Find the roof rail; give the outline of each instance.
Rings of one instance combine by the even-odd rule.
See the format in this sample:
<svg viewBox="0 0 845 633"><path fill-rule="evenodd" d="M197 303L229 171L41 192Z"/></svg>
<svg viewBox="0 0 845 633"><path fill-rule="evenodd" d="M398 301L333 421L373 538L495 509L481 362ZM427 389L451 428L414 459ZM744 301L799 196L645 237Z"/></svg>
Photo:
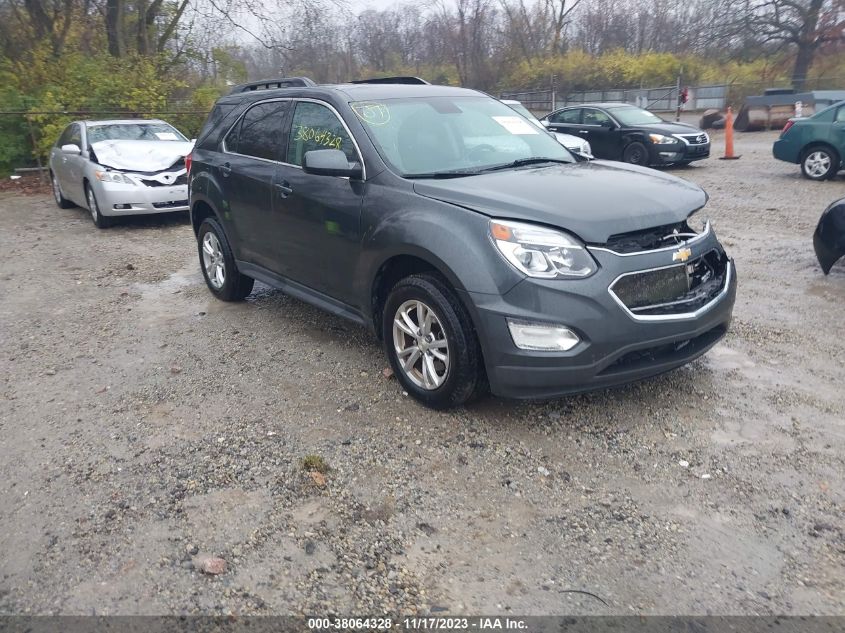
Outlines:
<svg viewBox="0 0 845 633"><path fill-rule="evenodd" d="M266 79L234 86L228 94L235 94L259 90L266 90L293 87L309 87L317 85L314 81L307 77L291 77L287 78Z"/></svg>
<svg viewBox="0 0 845 633"><path fill-rule="evenodd" d="M356 80L349 82L355 84L396 84L419 85L430 85L428 82L418 77L410 76L396 76L394 77L390 77L372 78L360 80Z"/></svg>

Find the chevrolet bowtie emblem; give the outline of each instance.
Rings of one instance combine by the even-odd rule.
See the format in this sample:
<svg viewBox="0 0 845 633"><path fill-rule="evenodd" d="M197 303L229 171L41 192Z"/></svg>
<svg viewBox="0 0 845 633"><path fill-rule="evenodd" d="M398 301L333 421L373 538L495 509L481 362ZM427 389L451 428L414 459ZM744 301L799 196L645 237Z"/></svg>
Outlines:
<svg viewBox="0 0 845 633"><path fill-rule="evenodd" d="M682 248L677 251L673 253L673 258L672 256L673 261L678 261L685 262L691 257L692 253L691 249L687 248Z"/></svg>

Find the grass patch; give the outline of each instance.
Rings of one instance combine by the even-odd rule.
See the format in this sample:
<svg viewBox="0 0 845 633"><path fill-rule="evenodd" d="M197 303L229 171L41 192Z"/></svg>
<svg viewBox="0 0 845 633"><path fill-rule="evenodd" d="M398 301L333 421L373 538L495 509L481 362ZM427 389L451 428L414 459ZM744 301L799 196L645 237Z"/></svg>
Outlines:
<svg viewBox="0 0 845 633"><path fill-rule="evenodd" d="M320 455L306 455L302 461L302 468L307 471L313 471L325 474L330 469L328 464Z"/></svg>

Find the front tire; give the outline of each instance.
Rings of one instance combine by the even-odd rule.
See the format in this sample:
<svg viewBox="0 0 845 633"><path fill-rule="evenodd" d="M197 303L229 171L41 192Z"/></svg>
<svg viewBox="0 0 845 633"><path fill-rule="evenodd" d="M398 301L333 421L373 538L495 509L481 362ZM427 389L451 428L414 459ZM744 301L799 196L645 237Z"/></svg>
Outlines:
<svg viewBox="0 0 845 633"><path fill-rule="evenodd" d="M806 178L816 181L820 181L833 178L837 172L840 162L840 158L834 150L824 146L812 146L805 151L802 157L801 164L802 173Z"/></svg>
<svg viewBox="0 0 845 633"><path fill-rule="evenodd" d="M203 275L209 289L215 297L224 301L241 301L249 295L254 285L254 279L240 273L237 268L234 257L223 230L219 223L214 218L207 218L201 224L197 235L199 259Z"/></svg>
<svg viewBox="0 0 845 633"><path fill-rule="evenodd" d="M88 204L88 208L95 226L100 229L104 229L110 227L113 223L113 219L102 214L99 208L94 191L90 184L86 183L85 188L86 199Z"/></svg>
<svg viewBox="0 0 845 633"><path fill-rule="evenodd" d="M426 406L437 409L463 405L478 395L485 385L481 350L469 315L451 288L439 277L429 274L421 274L407 277L398 282L391 291L385 304L382 318L383 338L386 352L394 374L407 392Z"/></svg>
<svg viewBox="0 0 845 633"><path fill-rule="evenodd" d="M62 209L68 209L75 206L73 202L63 197L60 185L54 173L50 170L51 185L55 201L58 207Z"/></svg>
<svg viewBox="0 0 845 633"><path fill-rule="evenodd" d="M643 144L638 142L632 142L624 149L623 156L623 162L641 166L647 166L649 163L649 156L647 147Z"/></svg>

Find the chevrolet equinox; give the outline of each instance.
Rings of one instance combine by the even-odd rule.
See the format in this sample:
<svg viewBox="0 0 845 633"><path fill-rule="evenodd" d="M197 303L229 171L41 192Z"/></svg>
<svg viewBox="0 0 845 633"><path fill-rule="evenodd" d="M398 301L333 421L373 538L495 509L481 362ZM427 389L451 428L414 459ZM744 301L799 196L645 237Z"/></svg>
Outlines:
<svg viewBox="0 0 845 633"><path fill-rule="evenodd" d="M496 395L517 398L546 398L631 382L679 367L702 355L727 333L736 293L736 270L701 211L708 197L697 185L647 168L602 160L582 161L531 122L490 96L471 90L403 79L320 86L303 77L242 85L216 103L188 160L191 214L202 272L212 294L224 301L244 300L257 280L371 329L383 342L390 365L404 389L426 405L438 408L461 405L488 388Z"/></svg>

